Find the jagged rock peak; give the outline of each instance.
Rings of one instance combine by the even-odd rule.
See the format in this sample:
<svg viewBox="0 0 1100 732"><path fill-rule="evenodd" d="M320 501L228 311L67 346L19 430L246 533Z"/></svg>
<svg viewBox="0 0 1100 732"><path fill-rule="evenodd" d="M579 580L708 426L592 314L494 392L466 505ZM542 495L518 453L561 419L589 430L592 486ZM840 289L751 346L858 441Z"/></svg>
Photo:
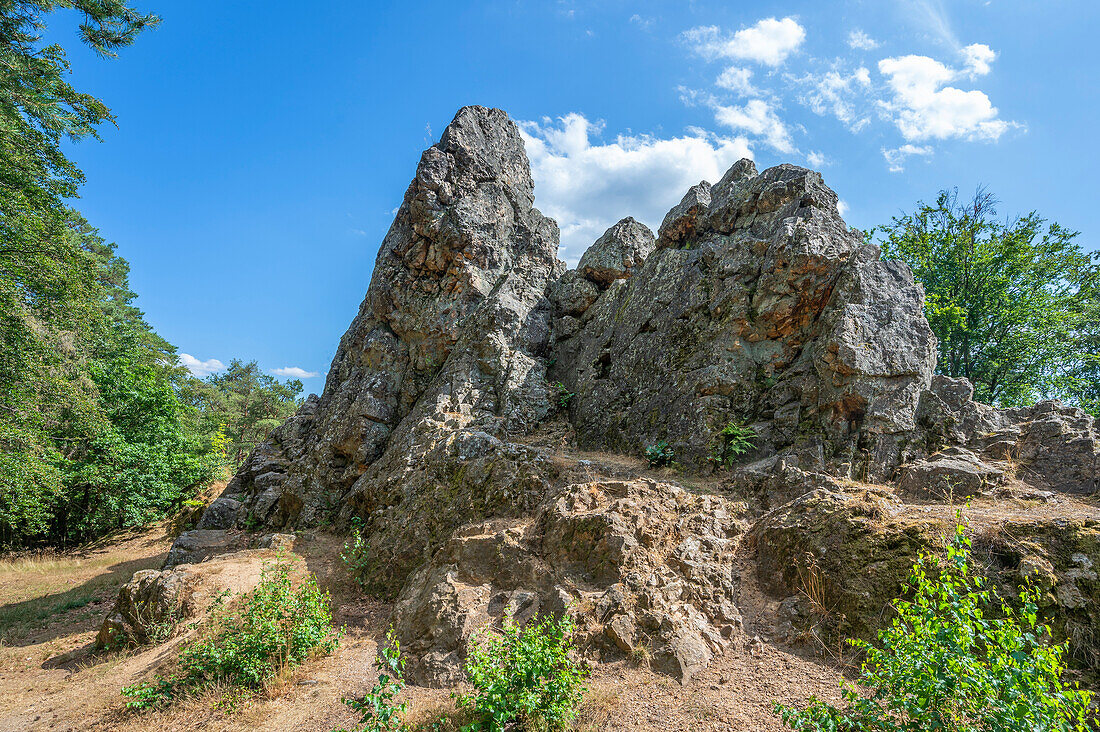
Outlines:
<svg viewBox="0 0 1100 732"><path fill-rule="evenodd" d="M408 445L413 424L445 420L441 414L457 414L487 430L537 421L549 407L544 365L535 356L549 336L549 305L544 295L548 285L566 269L557 258L558 226L533 207L533 181L519 130L503 111L473 105L460 109L437 143L425 151L378 254L363 305L340 342L323 392L261 444L230 484L226 495L242 502L238 515L249 514L272 526L312 522L341 504L354 483L358 494L370 491L362 476L390 450L397 461Z"/></svg>
<svg viewBox="0 0 1100 732"><path fill-rule="evenodd" d="M503 110L474 105L461 108L443 133L435 148L453 157L456 167L473 182L497 180L506 185L509 190L525 198L529 207L533 198L533 182L522 138L516 125Z"/></svg>
<svg viewBox="0 0 1100 732"><path fill-rule="evenodd" d="M626 217L607 229L581 257L577 270L581 276L601 286L606 286L615 280L628 278L636 268L640 267L654 248L655 236L649 228L631 217Z"/></svg>

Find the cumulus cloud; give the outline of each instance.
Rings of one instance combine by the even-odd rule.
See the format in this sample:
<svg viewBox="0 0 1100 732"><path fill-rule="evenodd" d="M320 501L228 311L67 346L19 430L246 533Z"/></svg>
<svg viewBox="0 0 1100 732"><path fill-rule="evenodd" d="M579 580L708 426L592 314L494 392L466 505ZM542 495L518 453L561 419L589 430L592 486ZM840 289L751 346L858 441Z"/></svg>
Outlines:
<svg viewBox="0 0 1100 732"><path fill-rule="evenodd" d="M874 50L881 44L863 31L859 29L853 29L848 36L847 42L850 48L857 50Z"/></svg>
<svg viewBox="0 0 1100 732"><path fill-rule="evenodd" d="M838 212L841 217L845 216L850 209L849 205L846 201L842 200L838 200L837 207Z"/></svg>
<svg viewBox="0 0 1100 732"><path fill-rule="evenodd" d="M962 53L965 63L965 70L973 77L984 75L988 74L991 70L991 64L996 58L996 53L988 46L984 44L971 44L962 49Z"/></svg>
<svg viewBox="0 0 1100 732"><path fill-rule="evenodd" d="M760 99L753 99L741 106L714 105L715 119L718 124L762 138L765 143L779 152L788 154L796 151L791 139L790 133L785 123L781 120L770 102Z"/></svg>
<svg viewBox="0 0 1100 732"><path fill-rule="evenodd" d="M890 149L886 148L882 148L882 153L888 165L890 172L902 172L904 169L904 164L906 159L911 156L920 156L925 157L930 156L933 152L932 146L919 146L907 143L897 148Z"/></svg>
<svg viewBox="0 0 1100 732"><path fill-rule="evenodd" d="M724 70L717 78L715 83L718 87L735 93L744 96L757 96L760 92L751 84L752 70L740 67L733 66Z"/></svg>
<svg viewBox="0 0 1100 732"><path fill-rule="evenodd" d="M864 67L860 67L849 74L844 74L836 70L830 70L821 75L808 73L801 77L789 77L802 90L798 100L819 115L832 115L854 132L858 132L870 123L870 117L865 113L866 105L862 103L871 86L870 71Z"/></svg>
<svg viewBox="0 0 1100 732"><path fill-rule="evenodd" d="M731 36L725 33L717 26L700 26L684 32L681 37L697 54L712 61L724 58L745 60L772 66L780 65L801 46L806 36L804 28L790 16L780 20L773 17L760 20L755 24L737 31Z"/></svg>
<svg viewBox="0 0 1100 732"><path fill-rule="evenodd" d="M224 370L226 367L224 363L217 359L213 358L203 361L187 353L179 353L178 358L180 365L184 366L192 375L198 378L203 378L217 372Z"/></svg>
<svg viewBox="0 0 1100 732"><path fill-rule="evenodd" d="M272 374L283 377L299 379L313 378L321 375L315 371L308 371L299 367L283 367L270 370Z"/></svg>
<svg viewBox="0 0 1100 732"><path fill-rule="evenodd" d="M999 118L999 113L985 93L977 90L965 91L945 84L960 77L963 73L927 56L909 55L901 57L882 59L877 68L886 78L892 93L892 99L880 102L880 106L893 121L907 142L952 138L997 140L1012 124Z"/></svg>
<svg viewBox="0 0 1100 732"><path fill-rule="evenodd" d="M743 157L753 157L748 141L742 137L723 137L694 128L683 135L666 139L647 135L620 135L604 144L596 140L604 128L601 122L592 123L579 113L570 113L556 120L545 119L520 123L535 183L536 204L544 213L557 221L561 230L561 257L573 267L586 248L610 226L625 216L632 216L655 230L668 210L679 201L688 188L702 180L717 181L732 163Z"/></svg>
<svg viewBox="0 0 1100 732"><path fill-rule="evenodd" d="M815 169L823 167L827 161L823 153L816 151L811 151L806 154L806 159L810 166Z"/></svg>

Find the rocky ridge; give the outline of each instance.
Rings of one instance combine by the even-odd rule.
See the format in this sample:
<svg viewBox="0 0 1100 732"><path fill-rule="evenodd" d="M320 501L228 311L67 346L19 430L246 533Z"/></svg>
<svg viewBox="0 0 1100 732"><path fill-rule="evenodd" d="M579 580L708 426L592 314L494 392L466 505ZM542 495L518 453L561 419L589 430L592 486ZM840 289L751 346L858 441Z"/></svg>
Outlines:
<svg viewBox="0 0 1100 732"><path fill-rule="evenodd" d="M1006 587L1032 576L1050 585L1049 609L1085 667L1098 668L1086 649L1100 635L1099 518L1100 433L1088 414L1051 402L1006 411L975 403L969 383L934 375L936 344L923 314L923 292L904 263L887 261L838 215L836 196L813 171L784 164L759 173L750 160L737 161L718 183L693 186L655 232L629 217L609 228L570 271L556 258L558 227L533 207L534 190L519 131L502 111L467 106L424 154L379 254L365 300L337 351L324 389L258 447L194 531L180 537L174 562L201 560L247 524L278 530L360 519L371 554L371 589L396 598L394 621L417 683L446 686L460 679L463 648L472 632L503 617L569 612L577 616L582 649L592 658L641 657L685 683L731 643L750 642L737 603L747 570L776 598L775 631L792 642L830 634L871 634L917 553L935 548L950 525L955 500L971 496L991 532L989 573ZM631 456L662 440L673 448L679 468L660 472L576 456L576 449ZM753 429L752 450L733 466L714 467L710 460L730 424ZM808 577L820 591L806 604Z"/></svg>

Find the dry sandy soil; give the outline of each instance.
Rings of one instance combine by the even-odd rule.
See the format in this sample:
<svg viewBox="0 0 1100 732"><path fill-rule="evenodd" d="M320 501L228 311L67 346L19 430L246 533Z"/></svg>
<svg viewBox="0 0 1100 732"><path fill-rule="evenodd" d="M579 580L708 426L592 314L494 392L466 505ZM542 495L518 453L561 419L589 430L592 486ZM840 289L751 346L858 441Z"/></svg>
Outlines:
<svg viewBox="0 0 1100 732"><path fill-rule="evenodd" d="M245 699L227 689L217 689L163 711L126 712L120 688L150 678L176 651L181 639L122 653L95 654L91 646L96 632L118 589L136 570L160 567L173 537L165 525L145 532L119 536L78 552L2 560L0 571L0 730L326 730L354 724L355 716L339 701L342 696L361 695L376 682L372 663L391 611L387 604L362 598L339 564L340 539L323 534L299 536L296 550L333 596L337 622L346 626L346 634L334 655L311 662L268 693ZM835 667L768 642L765 630L754 627L766 613L768 601L748 584L741 599L749 637L765 634L763 644L739 643L685 687L632 661L600 666L591 677L578 730L758 730L781 729L771 710L773 701L802 702L811 694L836 699L840 674ZM406 691L412 720L429 720L454 709L448 691L412 688Z"/></svg>

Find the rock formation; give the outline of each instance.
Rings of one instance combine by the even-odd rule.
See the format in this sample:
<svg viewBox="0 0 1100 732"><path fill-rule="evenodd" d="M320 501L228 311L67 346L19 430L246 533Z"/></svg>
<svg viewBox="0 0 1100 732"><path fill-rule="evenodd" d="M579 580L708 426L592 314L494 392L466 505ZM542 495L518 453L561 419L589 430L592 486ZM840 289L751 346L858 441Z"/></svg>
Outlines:
<svg viewBox="0 0 1100 732"><path fill-rule="evenodd" d="M582 649L594 659L637 654L684 682L745 632L737 598L750 578L775 597L792 638L830 616L834 633L868 635L888 617L884 610L919 551L934 550L953 517L955 499L974 498L975 530L1011 526L1011 535L990 533L990 573L1006 586L1033 576L1050 585L1050 609L1079 652L1099 636L1097 508L1084 497L1100 491L1100 436L1090 416L1052 402L1006 411L978 404L968 383L934 375L936 343L923 313L923 292L904 263L885 260L839 217L836 196L813 171L784 164L759 173L749 160L738 161L716 184L699 183L666 216L656 234L629 217L607 230L571 271L556 259L558 227L533 207L533 186L520 134L502 111L469 106L460 110L437 144L425 151L378 256L365 300L336 352L325 387L255 450L195 531L180 536L171 561L195 561L245 526L304 527L359 518L370 550L370 589L396 599L394 619L417 683L448 684L460 678L463 650L471 632L510 613L523 620L544 613L575 613ZM752 432L751 449L734 465L710 463L728 425ZM639 455L658 441L674 450L677 470L647 471ZM805 582L816 572L826 605L805 606Z"/></svg>

